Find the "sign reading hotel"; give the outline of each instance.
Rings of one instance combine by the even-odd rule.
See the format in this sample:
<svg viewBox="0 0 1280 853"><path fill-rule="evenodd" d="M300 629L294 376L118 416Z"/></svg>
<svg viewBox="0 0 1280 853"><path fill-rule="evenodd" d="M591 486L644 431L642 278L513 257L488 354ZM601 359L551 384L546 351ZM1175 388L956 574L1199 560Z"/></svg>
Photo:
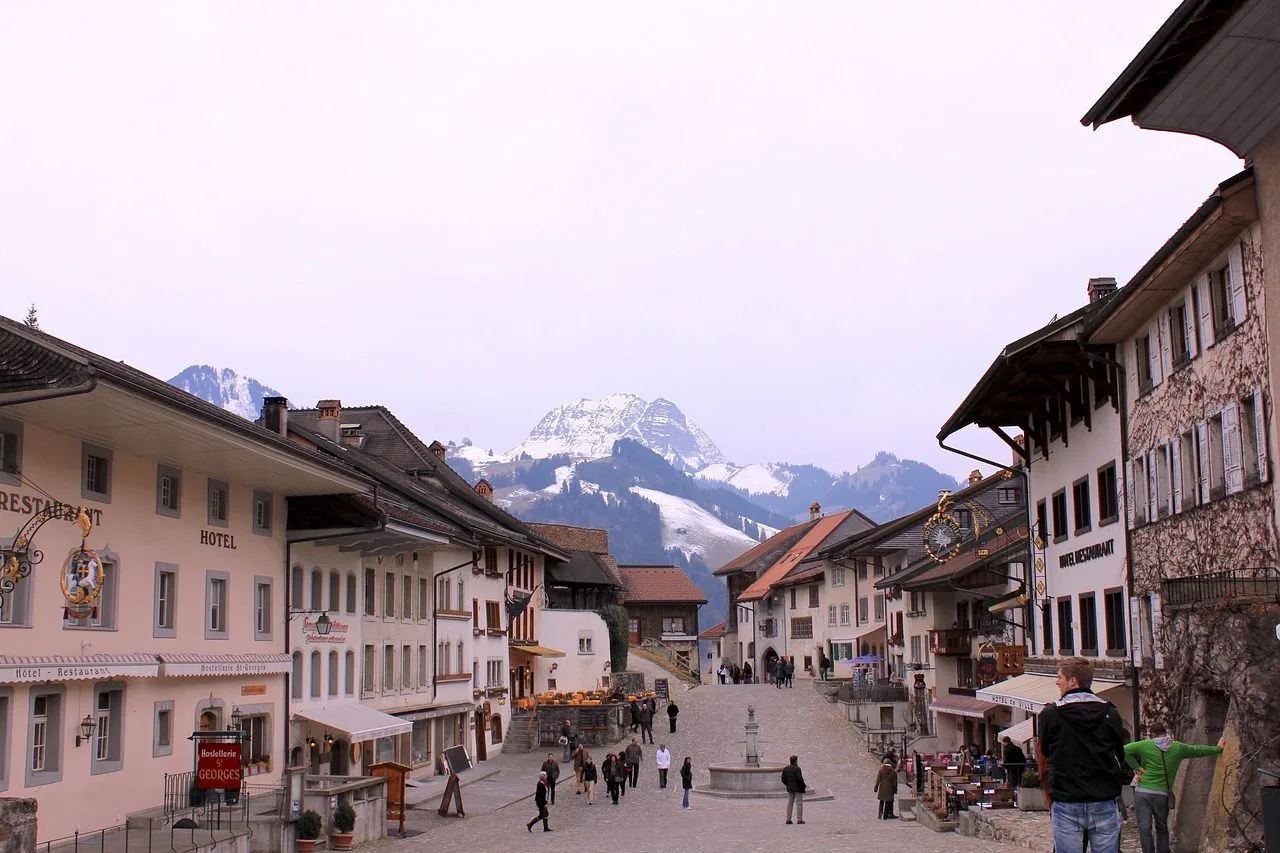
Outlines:
<svg viewBox="0 0 1280 853"><path fill-rule="evenodd" d="M1080 564L1114 554L1114 546L1115 542L1114 538L1100 543L1088 546L1059 555L1060 569Z"/></svg>
<svg viewBox="0 0 1280 853"><path fill-rule="evenodd" d="M242 751L239 743L216 742L200 740L196 742L197 758L197 789L239 789L242 781Z"/></svg>
<svg viewBox="0 0 1280 853"><path fill-rule="evenodd" d="M200 544L212 547L233 550L237 550L234 535L205 529L201 529L199 539Z"/></svg>
<svg viewBox="0 0 1280 853"><path fill-rule="evenodd" d="M0 511L29 516L46 509L51 509L54 519L72 522L76 520L81 507L50 500L39 496L25 495L15 492L0 492ZM102 510L86 507L85 511L96 528L102 524Z"/></svg>
<svg viewBox="0 0 1280 853"><path fill-rule="evenodd" d="M305 643L312 643L342 644L346 642L349 624L339 619L330 619L330 633L326 635L320 634L317 628L315 619L309 616L304 616L302 624L302 631Z"/></svg>

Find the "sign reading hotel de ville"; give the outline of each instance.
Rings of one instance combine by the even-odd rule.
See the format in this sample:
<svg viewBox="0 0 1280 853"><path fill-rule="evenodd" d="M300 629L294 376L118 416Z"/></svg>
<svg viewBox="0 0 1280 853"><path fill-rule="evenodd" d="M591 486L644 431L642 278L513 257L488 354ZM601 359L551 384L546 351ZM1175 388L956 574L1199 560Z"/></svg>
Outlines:
<svg viewBox="0 0 1280 853"><path fill-rule="evenodd" d="M26 495L16 492L0 491L0 512L5 512L29 516L48 508L53 508L53 518L74 523L80 511L81 506L52 501L40 496ZM85 511L95 528L101 525L103 514L101 509L85 507Z"/></svg>
<svg viewBox="0 0 1280 853"><path fill-rule="evenodd" d="M326 635L320 634L317 628L315 619L310 616L305 616L302 623L302 631L305 643L341 644L346 642L349 624L339 619L330 619L330 633Z"/></svg>

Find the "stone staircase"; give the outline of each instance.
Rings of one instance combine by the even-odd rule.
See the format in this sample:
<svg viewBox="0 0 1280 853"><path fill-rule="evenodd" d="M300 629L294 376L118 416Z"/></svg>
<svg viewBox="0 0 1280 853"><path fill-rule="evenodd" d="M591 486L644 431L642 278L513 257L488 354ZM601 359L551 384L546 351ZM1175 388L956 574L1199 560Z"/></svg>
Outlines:
<svg viewBox="0 0 1280 853"><path fill-rule="evenodd" d="M534 714L529 710L518 711L513 709L511 718L504 738L503 753L531 753L535 746L532 742L533 731L530 726Z"/></svg>

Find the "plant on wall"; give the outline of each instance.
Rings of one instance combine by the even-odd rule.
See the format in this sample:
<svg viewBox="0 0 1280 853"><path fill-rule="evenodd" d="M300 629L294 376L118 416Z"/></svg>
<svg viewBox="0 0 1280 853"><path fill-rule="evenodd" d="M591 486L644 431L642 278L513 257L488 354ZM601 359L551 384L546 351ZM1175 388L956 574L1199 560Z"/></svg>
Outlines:
<svg viewBox="0 0 1280 853"><path fill-rule="evenodd" d="M625 672L627 667L629 648L629 617L627 611L621 605L611 604L600 608L597 612L608 628L610 649L611 667L612 672Z"/></svg>

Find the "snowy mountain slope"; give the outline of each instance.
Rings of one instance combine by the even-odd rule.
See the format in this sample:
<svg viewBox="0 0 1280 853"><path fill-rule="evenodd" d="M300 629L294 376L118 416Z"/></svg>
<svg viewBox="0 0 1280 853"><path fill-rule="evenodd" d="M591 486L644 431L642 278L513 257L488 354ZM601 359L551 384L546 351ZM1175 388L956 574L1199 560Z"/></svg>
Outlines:
<svg viewBox="0 0 1280 853"><path fill-rule="evenodd" d="M652 489L632 487L631 492L658 505L662 526L662 544L665 549L677 549L689 556L698 555L710 566L715 567L727 562L757 544L756 540L739 530L732 528L690 500Z"/></svg>
<svg viewBox="0 0 1280 853"><path fill-rule="evenodd" d="M757 463L740 467L727 463L718 463L698 471L695 475L698 479L725 483L752 495L767 494L786 496L794 476L785 465L774 463Z"/></svg>
<svg viewBox="0 0 1280 853"><path fill-rule="evenodd" d="M674 403L661 398L649 402L635 395L619 393L597 400L587 398L554 408L546 414L522 442L506 454L506 459L517 459L527 455L536 459L564 453L576 459L592 459L608 456L615 442L625 437L640 442L682 469L698 470L710 464L724 461L723 456L709 436L688 419Z"/></svg>
<svg viewBox="0 0 1280 853"><path fill-rule="evenodd" d="M209 365L191 365L167 381L171 384L221 408L251 420L256 420L261 413L263 397L284 395L252 378L241 375L229 368L218 369Z"/></svg>

